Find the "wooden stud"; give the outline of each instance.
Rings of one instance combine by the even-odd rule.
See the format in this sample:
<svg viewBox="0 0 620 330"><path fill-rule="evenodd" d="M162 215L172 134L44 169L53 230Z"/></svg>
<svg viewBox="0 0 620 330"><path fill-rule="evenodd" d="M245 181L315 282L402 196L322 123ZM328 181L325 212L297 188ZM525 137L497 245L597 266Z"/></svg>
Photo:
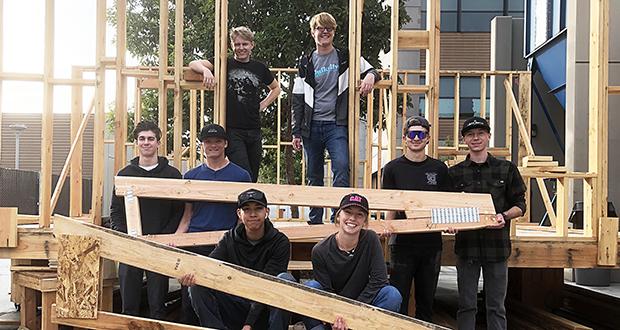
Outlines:
<svg viewBox="0 0 620 330"><path fill-rule="evenodd" d="M19 290L21 291L20 295L22 299L20 302L20 325L29 329L40 329L40 322L37 317L37 295L35 290L20 285Z"/></svg>
<svg viewBox="0 0 620 330"><path fill-rule="evenodd" d="M151 329L166 330L197 330L210 329L201 327L180 324L157 320L106 312L99 311L95 320L71 318L61 318L54 312L52 315L52 321L56 323L75 327L91 329L104 330L129 329L143 329L147 330Z"/></svg>
<svg viewBox="0 0 620 330"><path fill-rule="evenodd" d="M92 200L91 203L92 209L90 213L92 217L92 222L96 224L101 224L101 219L103 200L103 182L104 160L104 143L105 121L105 65L103 62L105 55L106 25L106 14L107 12L105 0L97 0L96 37L96 79L98 83L95 93L96 102L95 107L93 154Z"/></svg>
<svg viewBox="0 0 620 330"><path fill-rule="evenodd" d="M569 207L569 196L568 192L570 179L568 178L557 178L556 199L556 207L557 213L556 232L557 236L564 237L568 237L568 229Z"/></svg>
<svg viewBox="0 0 620 330"><path fill-rule="evenodd" d="M350 186L357 186L357 138L356 140L357 133L359 113L360 95L358 90L360 73L361 39L361 23L362 9L360 4L361 0L349 0L349 26L348 30L349 60L348 85L348 139L350 175Z"/></svg>
<svg viewBox="0 0 620 330"><path fill-rule="evenodd" d="M205 123L205 102L204 91L205 90L201 91L200 111L200 132L203 128ZM201 147L200 158L202 164L204 162L204 158L205 156L203 152Z"/></svg>
<svg viewBox="0 0 620 330"><path fill-rule="evenodd" d="M429 47L426 51L426 74L425 72L426 85L430 85L430 89L426 96L425 101L427 106L426 109L426 116L432 127L439 127L439 112L440 80L440 1L427 1L427 29L429 32ZM428 152L431 157L438 157L439 134L432 135L429 143Z"/></svg>
<svg viewBox="0 0 620 330"><path fill-rule="evenodd" d="M17 213L18 209L15 207L0 207L0 248L12 248L17 247L18 242L17 225L18 225L17 218Z"/></svg>
<svg viewBox="0 0 620 330"><path fill-rule="evenodd" d="M139 200L137 196L134 195L132 188L129 188L126 192L124 199L125 208L126 212L127 232L130 236L138 236L142 235L142 225L141 221Z"/></svg>
<svg viewBox="0 0 620 330"><path fill-rule="evenodd" d="M159 127L162 132L161 143L159 150L159 155L167 155L167 136L168 128L167 93L166 82L164 78L168 73L168 20L169 16L168 7L169 0L160 0L159 31L159 48L158 93L158 115Z"/></svg>
<svg viewBox="0 0 620 330"><path fill-rule="evenodd" d="M487 74L483 73L481 77L480 86L480 115L482 118L486 118L486 109L487 79Z"/></svg>
<svg viewBox="0 0 620 330"><path fill-rule="evenodd" d="M398 48L390 48L393 49L404 50L427 49L429 48L429 31L425 30L401 30L397 32L397 36ZM398 27L398 11L394 16L394 12L392 12L392 24L396 23L396 27ZM394 8L394 2L392 2L392 8Z"/></svg>
<svg viewBox="0 0 620 330"><path fill-rule="evenodd" d="M590 38L589 61L589 89L588 140L589 144L588 151L588 171L596 173L597 177L589 180L584 190L584 226L587 218L592 224L588 229L587 234L597 237L599 219L607 217L608 189L608 101L607 88L608 84L609 36L609 0L591 0L590 5ZM599 250L605 248L599 246Z"/></svg>
<svg viewBox="0 0 620 330"><path fill-rule="evenodd" d="M543 179L541 178L536 178L536 180L544 205L552 227L555 227L557 223L555 211L554 210L545 184Z"/></svg>
<svg viewBox="0 0 620 330"><path fill-rule="evenodd" d="M41 170L39 178L39 214L40 216L39 227L50 227L50 218L53 211L50 206L50 202L52 186L52 155L53 133L53 85L48 81L53 78L54 66L54 43L55 15L54 10L55 0L50 0L45 2L45 36L44 59L44 66L43 103L41 139Z"/></svg>
<svg viewBox="0 0 620 330"><path fill-rule="evenodd" d="M101 241L101 256L105 258L113 258L121 262L172 277L179 277L188 273L195 274L197 284L262 303L329 322L333 321L337 316L341 316L347 320L347 325L351 328L414 329L439 328L431 324L418 321L412 318L389 312L349 299L329 293L312 289L296 283L278 280L263 273L201 256L175 248L141 240L121 233L88 224L75 221L65 217L59 217L55 224L55 234L67 234L91 236ZM257 290L257 288L269 288L269 290ZM362 314L367 316L360 318Z"/></svg>
<svg viewBox="0 0 620 330"><path fill-rule="evenodd" d="M183 120L183 92L180 86L180 83L183 70L183 30L184 0L175 0L175 25L174 58L174 105L173 128L173 160L175 168L182 169L182 158L181 154L182 146Z"/></svg>
<svg viewBox="0 0 620 330"><path fill-rule="evenodd" d="M526 155L531 156L535 155L530 139L529 134L530 130L528 130L529 125L526 122L522 116L522 114L519 110L519 107L516 100L512 90L512 87L508 81L504 79L504 84L506 93L506 97L509 98L511 105L512 110L517 123L520 135L520 140L523 144L527 154L521 156L521 150L519 153L519 159Z"/></svg>
<svg viewBox="0 0 620 330"><path fill-rule="evenodd" d="M127 38L127 0L117 0L116 5L116 91L114 121L114 173L116 173L126 165L126 157L125 144L127 140L127 77L122 74L122 70L125 66L126 60L125 58Z"/></svg>
<svg viewBox="0 0 620 330"><path fill-rule="evenodd" d="M383 115L384 111L388 108L387 101L387 91L384 89L379 91L380 95L379 100L378 123L377 134L377 162L376 187L379 188L381 187L382 170L383 142Z"/></svg>
<svg viewBox="0 0 620 330"><path fill-rule="evenodd" d="M282 126L282 105L281 103L282 99L281 95L278 95L276 106L276 117L277 115L276 124L276 184L281 182L281 162L282 140L281 134L282 130L281 128ZM281 85L282 79L282 72L278 70L276 77ZM277 212L280 212L280 209L278 205Z"/></svg>
<svg viewBox="0 0 620 330"><path fill-rule="evenodd" d="M0 73L4 72L3 63L3 41L4 21L0 23ZM2 137L2 125L3 111L1 101L0 103L0 137ZM4 4L4 0L0 0L0 17L4 17L4 12L3 8ZM2 88L3 86L2 79L0 79L0 100L2 100ZM0 138L0 160L2 159L2 139Z"/></svg>
<svg viewBox="0 0 620 330"><path fill-rule="evenodd" d="M608 86L608 93L609 95L620 94L620 86Z"/></svg>
<svg viewBox="0 0 620 330"><path fill-rule="evenodd" d="M460 75L458 72L455 77L454 84L454 116L453 127L454 145L454 149L458 151L459 150L460 132Z"/></svg>
<svg viewBox="0 0 620 330"><path fill-rule="evenodd" d="M367 99L367 108L366 137L365 174L365 181L364 188L371 188L372 182L371 183L372 173L372 152L374 129L374 113L373 109L374 105L374 91L369 93ZM381 91L378 92L381 93Z"/></svg>
<svg viewBox="0 0 620 330"><path fill-rule="evenodd" d="M89 107L88 113L83 117L79 127L78 128L76 134L76 138L72 141L69 152L66 159L60 174L53 194L51 200L51 210L55 209L67 176L69 169L71 166L73 158L80 158L78 157L74 157L76 150L81 142L81 138L95 105L95 99L94 97Z"/></svg>
<svg viewBox="0 0 620 330"><path fill-rule="evenodd" d="M524 128L528 133L528 143L531 148L531 140L529 137L529 132L531 132L531 73L525 72L523 73L519 73L519 77L518 94L519 92L518 108L513 108L514 110L518 110L521 116ZM533 151L529 154L528 145L520 144L518 157L521 158L528 155L534 155ZM513 93L510 98L511 103L514 97ZM527 143L524 140L523 143Z"/></svg>
<svg viewBox="0 0 620 330"><path fill-rule="evenodd" d="M190 131L189 138L189 159L188 168L192 168L196 166L196 141L198 132L197 131L197 90L190 90L190 96L189 131Z"/></svg>
<svg viewBox="0 0 620 330"><path fill-rule="evenodd" d="M100 288L100 242L98 238L90 236L65 235L61 234L58 239L59 243L58 274L58 288L56 292L56 312L59 317L97 319L98 300Z"/></svg>
<svg viewBox="0 0 620 330"><path fill-rule="evenodd" d="M513 121L512 117L511 104L509 98L505 96L505 121L506 119L505 126L505 145L508 149L512 151L512 143L513 131L512 133L513 128L512 121ZM508 77L508 81L513 82L513 77L511 73ZM508 160L512 160L512 152L506 159Z"/></svg>
<svg viewBox="0 0 620 330"><path fill-rule="evenodd" d="M41 307L41 330L54 330L58 329L58 324L52 322L52 309L54 309L56 297L56 292L42 292Z"/></svg>
<svg viewBox="0 0 620 330"><path fill-rule="evenodd" d="M480 214L496 214L489 194L456 193L423 191L381 190L374 189L325 187L225 182L194 180L143 178L116 176L115 180L116 193L120 196L126 195L129 189L133 190L133 195L139 198L158 198L223 202L236 201L239 193L250 188L258 189L264 192L272 204L279 205L290 205L307 206L338 207L341 197L353 191L368 197L371 210L428 210L432 208L455 207L478 207Z"/></svg>
<svg viewBox="0 0 620 330"><path fill-rule="evenodd" d="M618 258L618 240L619 218L613 218L605 217L599 219L598 253L597 264L603 266L617 266Z"/></svg>
<svg viewBox="0 0 620 330"><path fill-rule="evenodd" d="M82 86L73 86L71 94L72 95L71 114L71 140L76 142L75 153L80 156L71 158L70 167L70 203L69 216L79 217L82 216L82 195L83 191L82 186L82 158L83 142L82 137L79 131L80 124L83 117L82 94ZM74 66L72 69L72 79L82 79L82 70L79 68ZM94 108L95 99L94 98L91 108ZM53 205L51 209L55 209Z"/></svg>
<svg viewBox="0 0 620 330"><path fill-rule="evenodd" d="M391 43L390 47L391 51L390 80L391 79L389 106L387 109L387 133L389 138L388 143L388 155L389 159L394 159L396 156L396 138L401 135L396 130L396 117L398 105L398 77L398 50L401 49L401 36L415 31L399 31L399 0L392 0L391 5ZM428 31L421 31L426 33L426 42L428 43ZM382 168L382 163L379 161L378 168ZM379 150L381 154L381 146ZM381 186L379 183L377 187ZM409 36L413 36L411 33Z"/></svg>
<svg viewBox="0 0 620 330"><path fill-rule="evenodd" d="M226 104L227 82L227 62L228 40L228 0L216 0L215 17L215 54L214 73L217 80L215 87L215 93L214 98L215 102L214 107L214 118L221 126L226 127Z"/></svg>

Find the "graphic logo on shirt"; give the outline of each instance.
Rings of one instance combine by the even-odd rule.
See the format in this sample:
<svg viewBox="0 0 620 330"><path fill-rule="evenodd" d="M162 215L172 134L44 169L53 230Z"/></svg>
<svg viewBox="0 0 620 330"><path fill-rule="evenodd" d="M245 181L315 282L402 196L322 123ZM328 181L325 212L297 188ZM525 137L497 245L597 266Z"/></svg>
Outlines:
<svg viewBox="0 0 620 330"><path fill-rule="evenodd" d="M253 96L256 90L259 86L260 81L258 77L253 73L245 69L231 69L228 73L228 90L235 94L239 103L246 104L250 103Z"/></svg>
<svg viewBox="0 0 620 330"><path fill-rule="evenodd" d="M435 172L429 172L425 173L428 185L437 185L437 173Z"/></svg>
<svg viewBox="0 0 620 330"><path fill-rule="evenodd" d="M324 66L315 70L315 78L319 78L319 77L334 71L337 71L338 69L338 65L333 63L327 66Z"/></svg>

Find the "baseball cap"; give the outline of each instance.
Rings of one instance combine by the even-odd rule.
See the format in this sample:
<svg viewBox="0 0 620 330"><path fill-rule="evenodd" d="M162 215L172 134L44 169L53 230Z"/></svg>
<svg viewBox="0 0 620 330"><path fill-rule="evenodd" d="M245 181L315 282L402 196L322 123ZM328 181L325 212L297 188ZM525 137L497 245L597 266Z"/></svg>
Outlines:
<svg viewBox="0 0 620 330"><path fill-rule="evenodd" d="M464 123L461 130L461 135L463 136L470 130L476 128L481 128L485 130L490 133L490 127L486 119L480 117L474 116L474 117L467 119Z"/></svg>
<svg viewBox="0 0 620 330"><path fill-rule="evenodd" d="M426 118L419 116L412 116L414 117L409 117L406 122L404 130L404 135L408 131L410 127L415 126L420 126L426 129L426 130L430 130L431 125L430 124Z"/></svg>
<svg viewBox="0 0 620 330"><path fill-rule="evenodd" d="M256 189L250 189L241 193L238 197L238 208L242 207L246 204L250 202L254 202L259 204L263 206L263 207L267 207L267 200L265 195L263 192Z"/></svg>
<svg viewBox="0 0 620 330"><path fill-rule="evenodd" d="M364 196L354 193L350 193L352 194L345 195L342 199L340 203L339 210L352 206L357 206L363 209L367 214L369 213L369 209L368 200Z"/></svg>
<svg viewBox="0 0 620 330"><path fill-rule="evenodd" d="M220 138L226 140L228 140L227 135L225 130L222 126L215 124L210 124L202 128L200 135L200 141L203 141L210 137Z"/></svg>

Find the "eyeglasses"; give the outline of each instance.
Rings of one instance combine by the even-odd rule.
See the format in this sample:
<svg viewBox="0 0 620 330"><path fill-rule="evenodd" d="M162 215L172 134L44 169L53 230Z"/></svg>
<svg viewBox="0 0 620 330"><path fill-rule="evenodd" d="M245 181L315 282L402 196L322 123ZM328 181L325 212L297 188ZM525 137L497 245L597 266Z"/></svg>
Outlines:
<svg viewBox="0 0 620 330"><path fill-rule="evenodd" d="M416 136L417 136L419 140L423 140L424 139L428 136L428 132L422 131L418 131L414 130L412 131L408 131L406 135L409 139L414 140Z"/></svg>
<svg viewBox="0 0 620 330"><path fill-rule="evenodd" d="M326 27L318 26L314 29L322 33L325 32L331 33L330 32L334 31L334 29L330 27Z"/></svg>

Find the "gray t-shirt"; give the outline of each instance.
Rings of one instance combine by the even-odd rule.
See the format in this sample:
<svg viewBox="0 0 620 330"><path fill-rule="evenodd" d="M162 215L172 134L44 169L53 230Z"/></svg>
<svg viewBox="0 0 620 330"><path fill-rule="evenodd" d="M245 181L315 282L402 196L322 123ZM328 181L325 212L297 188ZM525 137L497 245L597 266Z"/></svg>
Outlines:
<svg viewBox="0 0 620 330"><path fill-rule="evenodd" d="M339 71L337 51L334 48L329 54L321 55L314 51L312 55L312 60L314 64L315 72L316 87L314 91L314 105L313 120L324 121L336 121L336 114L335 110L338 93L338 79Z"/></svg>

